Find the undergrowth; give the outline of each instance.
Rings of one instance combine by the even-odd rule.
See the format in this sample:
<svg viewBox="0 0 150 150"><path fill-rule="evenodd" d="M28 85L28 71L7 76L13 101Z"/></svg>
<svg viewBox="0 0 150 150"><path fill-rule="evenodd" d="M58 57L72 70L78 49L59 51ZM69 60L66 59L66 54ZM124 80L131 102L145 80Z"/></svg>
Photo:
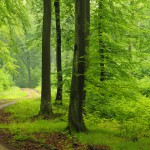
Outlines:
<svg viewBox="0 0 150 150"><path fill-rule="evenodd" d="M149 117L150 111L150 100L142 96L140 100L136 101L124 102L126 101L115 102L104 106L98 111L91 113L86 112L84 118L88 129L88 133L75 133L74 137L82 143L84 144L97 145L102 145L109 146L113 149L118 150L149 150L150 146L150 131L149 133L150 125ZM33 118L38 114L39 110L40 103L40 99L32 99L28 100L21 100L17 102L17 104L11 106L5 109L6 111L11 113L11 120L12 120L11 124L5 125L1 124L0 128L8 128L13 133L15 140L23 140L29 138L31 138L33 134L40 133L45 133L47 134L55 132L62 132L66 129L68 116L68 102L63 101L65 105L61 106L55 105L53 103L53 108L54 114L59 114L58 117L51 120L44 120L41 118ZM102 116L102 110L106 112L104 116Z"/></svg>

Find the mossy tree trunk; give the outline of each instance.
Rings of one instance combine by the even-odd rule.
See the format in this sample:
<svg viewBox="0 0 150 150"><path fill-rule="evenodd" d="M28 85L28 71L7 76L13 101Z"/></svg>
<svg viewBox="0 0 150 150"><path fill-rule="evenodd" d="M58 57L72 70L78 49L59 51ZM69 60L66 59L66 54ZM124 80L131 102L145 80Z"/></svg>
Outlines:
<svg viewBox="0 0 150 150"><path fill-rule="evenodd" d="M48 116L52 114L51 96L51 92L50 77L50 46L50 42L51 24L51 0L43 0L44 11L43 18L43 26L42 43L42 83L41 98L41 102L39 115L41 115Z"/></svg>
<svg viewBox="0 0 150 150"><path fill-rule="evenodd" d="M85 98L84 86L85 84L85 70L86 64L85 60L86 48L86 2L90 2L86 0L75 0L75 37L74 56L73 64L72 79L71 88L70 99L69 112L68 123L68 127L70 131L82 132L86 131L85 122L84 124L83 115L83 102Z"/></svg>
<svg viewBox="0 0 150 150"><path fill-rule="evenodd" d="M60 2L59 0L55 0L54 3L55 10L56 30L56 56L57 72L57 87L56 100L55 98L56 102L57 103L62 104L62 79L63 81L62 75L62 71L61 56L61 33L60 18Z"/></svg>

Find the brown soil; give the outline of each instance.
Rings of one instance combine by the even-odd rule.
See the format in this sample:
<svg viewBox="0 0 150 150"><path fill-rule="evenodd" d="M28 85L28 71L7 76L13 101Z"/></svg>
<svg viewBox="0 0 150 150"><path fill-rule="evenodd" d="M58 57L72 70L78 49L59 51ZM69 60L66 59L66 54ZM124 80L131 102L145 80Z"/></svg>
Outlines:
<svg viewBox="0 0 150 150"><path fill-rule="evenodd" d="M6 112L2 109L0 109L0 124L6 124L10 123L10 118L9 120L10 113Z"/></svg>
<svg viewBox="0 0 150 150"><path fill-rule="evenodd" d="M107 146L93 145L84 145L80 143L75 139L66 133L41 133L30 135L26 135L26 138L22 139L15 140L15 138L13 138L17 135L13 135L8 129L0 129L0 141L2 145L0 145L0 149L3 144L4 148L0 150L109 150L111 149ZM11 122L10 117L10 113L6 113L4 110L0 110L0 123L4 124L8 123L7 124Z"/></svg>
<svg viewBox="0 0 150 150"><path fill-rule="evenodd" d="M4 130L0 130L0 136L3 140L3 145L7 145L8 150L110 150L110 148L106 146L101 146L85 145L81 144L77 141L73 139L66 134L60 133L54 133L50 134L46 133L34 134L33 133L32 138L28 138L23 140L14 140L13 135L6 129Z"/></svg>

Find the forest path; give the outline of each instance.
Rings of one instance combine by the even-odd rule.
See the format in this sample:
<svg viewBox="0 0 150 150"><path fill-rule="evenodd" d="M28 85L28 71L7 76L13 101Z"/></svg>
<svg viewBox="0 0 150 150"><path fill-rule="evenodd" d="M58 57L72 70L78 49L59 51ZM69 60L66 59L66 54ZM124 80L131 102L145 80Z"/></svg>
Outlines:
<svg viewBox="0 0 150 150"><path fill-rule="evenodd" d="M8 99L4 100L0 100L0 109L2 109L8 106L16 103L16 101L26 99L36 98L40 97L40 94L37 90L29 88L22 88L21 90L27 93L27 96L23 98L12 99L11 101L6 100Z"/></svg>
<svg viewBox="0 0 150 150"><path fill-rule="evenodd" d="M27 97L25 97L25 99L36 98L40 97L41 95L37 90L29 88L22 88L21 90L27 93Z"/></svg>
<svg viewBox="0 0 150 150"><path fill-rule="evenodd" d="M7 148L0 144L0 150L9 150Z"/></svg>
<svg viewBox="0 0 150 150"><path fill-rule="evenodd" d="M11 101L5 100L0 100L0 109L2 109L11 105L15 104L17 102L15 101L26 99L36 98L40 97L41 94L36 90L35 89L27 88L22 88L21 90L27 93L27 96L23 98L12 99ZM0 150L10 150L2 144L0 142Z"/></svg>

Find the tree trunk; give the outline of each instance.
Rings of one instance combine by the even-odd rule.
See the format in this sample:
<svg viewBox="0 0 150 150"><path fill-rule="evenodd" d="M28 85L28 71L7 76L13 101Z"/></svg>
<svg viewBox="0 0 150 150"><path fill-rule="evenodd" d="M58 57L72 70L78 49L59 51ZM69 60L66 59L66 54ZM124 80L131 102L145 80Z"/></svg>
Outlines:
<svg viewBox="0 0 150 150"><path fill-rule="evenodd" d="M85 44L86 50L85 51L85 55L86 63L85 72L89 71L88 70L89 62L89 42L90 28L90 0L86 0L86 23L85 21L86 25L86 29L85 32L86 30L85 37L85 41L86 39ZM84 92L83 102L83 106L85 106L86 95L86 91L84 89L85 94ZM84 112L85 114L85 110L83 110ZM87 78L86 75L85 78Z"/></svg>
<svg viewBox="0 0 150 150"><path fill-rule="evenodd" d="M30 87L31 89L32 85L31 73L31 69L30 60L31 59L30 56L29 52L26 53L27 57L27 63L26 67L27 65L28 78L28 87Z"/></svg>
<svg viewBox="0 0 150 150"><path fill-rule="evenodd" d="M32 86L31 73L31 69L28 65L27 69L28 75L28 87L31 88Z"/></svg>
<svg viewBox="0 0 150 150"><path fill-rule="evenodd" d="M85 122L84 124L83 115L83 102L85 98L84 86L85 72L86 63L85 60L86 40L86 0L75 0L75 38L74 57L73 64L72 79L71 88L70 99L69 112L68 123L68 127L70 131L82 132L86 131Z"/></svg>
<svg viewBox="0 0 150 150"><path fill-rule="evenodd" d="M98 27L99 41L99 47L100 61L100 81L104 81L105 79L105 62L104 64L105 58L105 51L103 50L105 50L102 34L102 22L103 16L102 12L103 6L103 1L101 0L99 2L99 16L100 20L98 21L100 21Z"/></svg>
<svg viewBox="0 0 150 150"><path fill-rule="evenodd" d="M43 0L44 9L43 22L43 26L42 43L42 84L41 99L41 103L39 115L43 115L46 116L52 114L51 96L51 92L50 77L50 42L51 24L51 0Z"/></svg>
<svg viewBox="0 0 150 150"><path fill-rule="evenodd" d="M55 10L56 26L56 43L57 41L56 46L56 56L57 72L57 89L56 100L55 98L56 102L57 103L62 104L62 79L63 81L62 75L62 71L61 56L61 34L60 19L60 4L59 0L55 0L54 2Z"/></svg>
<svg viewBox="0 0 150 150"><path fill-rule="evenodd" d="M85 34L86 38L86 59L88 60L89 46L89 42L90 28L90 0L86 0L86 36ZM88 63L87 66L88 68ZM87 60L86 62L88 62Z"/></svg>

